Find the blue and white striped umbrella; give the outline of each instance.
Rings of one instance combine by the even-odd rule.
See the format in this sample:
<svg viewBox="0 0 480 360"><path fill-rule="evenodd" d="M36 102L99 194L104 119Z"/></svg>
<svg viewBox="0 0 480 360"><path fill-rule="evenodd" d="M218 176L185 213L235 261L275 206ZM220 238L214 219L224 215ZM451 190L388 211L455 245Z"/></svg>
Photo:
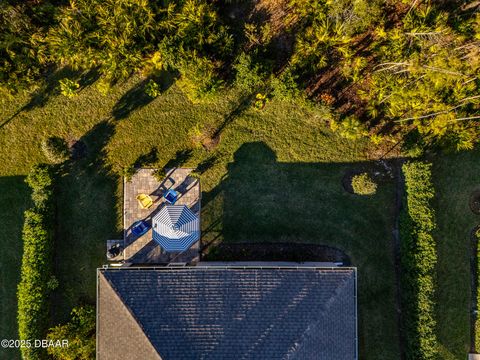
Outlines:
<svg viewBox="0 0 480 360"><path fill-rule="evenodd" d="M153 238L166 252L178 252L188 250L200 237L200 224L199 219L186 205L166 205L152 218Z"/></svg>

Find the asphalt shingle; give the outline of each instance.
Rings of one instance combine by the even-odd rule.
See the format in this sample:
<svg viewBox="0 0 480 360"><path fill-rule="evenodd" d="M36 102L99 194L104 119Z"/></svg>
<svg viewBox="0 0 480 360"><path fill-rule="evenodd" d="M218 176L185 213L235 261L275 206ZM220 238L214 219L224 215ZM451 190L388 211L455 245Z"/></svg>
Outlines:
<svg viewBox="0 0 480 360"><path fill-rule="evenodd" d="M143 330L146 336L163 360L192 359L214 360L219 359L294 359L349 360L356 359L357 330L356 326L355 269L265 268L192 268L177 269L104 269L99 271L109 284ZM124 341L128 341L130 333L117 334ZM99 321L106 321L101 315L104 310L99 304Z"/></svg>

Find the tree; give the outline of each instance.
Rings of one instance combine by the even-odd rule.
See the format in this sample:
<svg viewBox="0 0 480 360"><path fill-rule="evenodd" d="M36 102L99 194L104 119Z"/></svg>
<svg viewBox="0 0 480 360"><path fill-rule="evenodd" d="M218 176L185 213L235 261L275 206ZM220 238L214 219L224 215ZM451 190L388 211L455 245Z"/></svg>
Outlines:
<svg viewBox="0 0 480 360"><path fill-rule="evenodd" d="M50 136L42 141L42 149L45 155L50 162L54 164L59 164L69 159L70 157L70 152L68 146L66 142L63 138L56 136Z"/></svg>
<svg viewBox="0 0 480 360"><path fill-rule="evenodd" d="M71 320L67 324L61 325L51 328L47 336L48 339L55 341L64 339L68 340L68 347L48 347L48 354L57 360L89 360L95 358L95 343L96 317L95 308L91 306L85 306L74 308L71 313Z"/></svg>
<svg viewBox="0 0 480 360"><path fill-rule="evenodd" d="M378 37L374 48L380 61L374 68L367 91L358 92L367 101L370 111L385 125L389 123L405 134L415 128L426 145L441 145L457 150L471 149L478 138L478 113L480 106L478 71L480 67L479 41L475 39L474 22L464 21L472 26L470 32L458 33L449 23L447 14L426 3L420 4L406 15L402 22L403 27L390 30Z"/></svg>

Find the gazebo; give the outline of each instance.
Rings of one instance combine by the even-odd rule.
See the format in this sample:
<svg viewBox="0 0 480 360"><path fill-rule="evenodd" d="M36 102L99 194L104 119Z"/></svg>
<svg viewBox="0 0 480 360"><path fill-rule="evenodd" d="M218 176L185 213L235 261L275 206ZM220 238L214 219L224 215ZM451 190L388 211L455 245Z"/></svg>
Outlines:
<svg viewBox="0 0 480 360"><path fill-rule="evenodd" d="M165 205L152 219L153 238L166 252L180 252L188 250L192 245L200 239L200 224L199 217L192 212L186 205Z"/></svg>

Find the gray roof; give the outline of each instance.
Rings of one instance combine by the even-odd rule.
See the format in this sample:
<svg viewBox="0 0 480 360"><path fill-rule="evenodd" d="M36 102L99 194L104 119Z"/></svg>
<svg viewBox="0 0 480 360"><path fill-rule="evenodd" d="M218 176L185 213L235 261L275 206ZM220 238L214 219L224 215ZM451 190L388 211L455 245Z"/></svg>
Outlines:
<svg viewBox="0 0 480 360"><path fill-rule="evenodd" d="M357 358L356 299L356 270L351 268L326 269L322 268L261 268L191 267L178 269L167 268L161 269L99 269L99 294L110 294L119 298L131 315L132 331L127 331L124 323L119 331L115 314L110 311L108 301L98 301L97 356L99 360L114 358L118 360L130 358L118 353L115 348L117 342L130 343L139 341L131 338L139 326L150 343L163 360L180 359L294 359L351 360ZM105 323L118 330L114 333L106 331ZM111 287L111 292L102 291L102 287ZM144 360L158 358L152 355Z"/></svg>

